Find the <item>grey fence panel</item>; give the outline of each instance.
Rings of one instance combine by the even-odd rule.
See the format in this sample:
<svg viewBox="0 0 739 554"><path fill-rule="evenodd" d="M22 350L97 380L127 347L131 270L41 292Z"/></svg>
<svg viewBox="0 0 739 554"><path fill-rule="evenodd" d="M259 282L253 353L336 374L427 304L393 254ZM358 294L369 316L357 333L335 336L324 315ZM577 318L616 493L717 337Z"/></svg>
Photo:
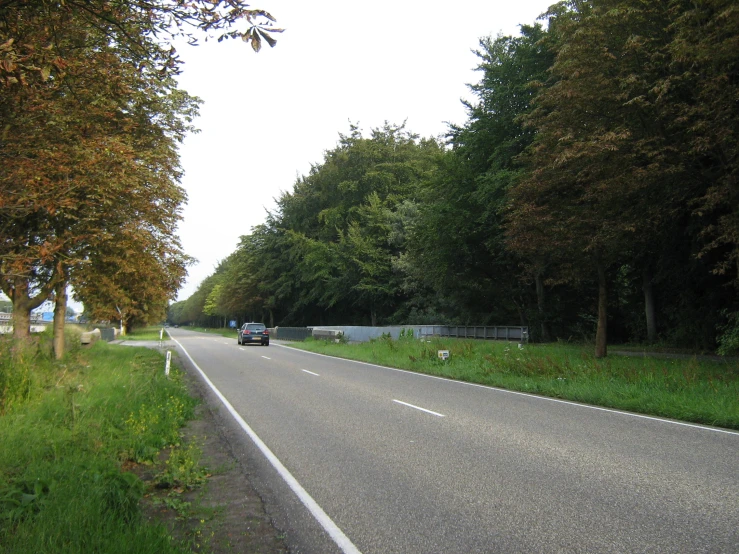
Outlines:
<svg viewBox="0 0 739 554"><path fill-rule="evenodd" d="M528 342L528 328L524 326L418 326L414 328L417 337L427 337L431 336L461 338L471 338L487 340L498 340L517 341Z"/></svg>
<svg viewBox="0 0 739 554"><path fill-rule="evenodd" d="M502 340L528 342L528 328L524 326L470 326L406 325L400 326L374 327L370 326L315 326L311 329L324 330L334 330L343 332L347 340L351 342L366 342L388 334L394 339L398 339L402 330L412 330L414 337L418 339L432 337L468 338L486 340ZM282 337L279 333L284 328L279 328L277 339Z"/></svg>
<svg viewBox="0 0 739 554"><path fill-rule="evenodd" d="M269 330L274 339L293 341L302 341L311 336L312 329L307 327L278 327Z"/></svg>
<svg viewBox="0 0 739 554"><path fill-rule="evenodd" d="M406 325L400 326L374 327L370 326L324 326L302 327L278 327L270 330L274 339L300 341L311 336L313 329L341 331L349 342L367 342L388 334L394 339L398 339L402 331L412 331L414 337L419 339L433 337L469 338L484 340L500 340L528 342L528 328L524 326L474 326Z"/></svg>

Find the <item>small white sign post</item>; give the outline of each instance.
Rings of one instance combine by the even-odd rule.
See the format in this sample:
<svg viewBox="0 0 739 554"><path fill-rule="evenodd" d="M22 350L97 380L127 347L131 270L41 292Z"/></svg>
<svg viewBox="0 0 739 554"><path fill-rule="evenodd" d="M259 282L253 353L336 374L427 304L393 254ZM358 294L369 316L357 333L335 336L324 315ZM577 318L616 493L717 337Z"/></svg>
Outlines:
<svg viewBox="0 0 739 554"><path fill-rule="evenodd" d="M449 358L449 354L450 355L448 350L438 350L438 358L441 360L445 361Z"/></svg>
<svg viewBox="0 0 739 554"><path fill-rule="evenodd" d="M165 375L168 377L170 373L171 357L171 351L167 351L166 357L165 370Z"/></svg>

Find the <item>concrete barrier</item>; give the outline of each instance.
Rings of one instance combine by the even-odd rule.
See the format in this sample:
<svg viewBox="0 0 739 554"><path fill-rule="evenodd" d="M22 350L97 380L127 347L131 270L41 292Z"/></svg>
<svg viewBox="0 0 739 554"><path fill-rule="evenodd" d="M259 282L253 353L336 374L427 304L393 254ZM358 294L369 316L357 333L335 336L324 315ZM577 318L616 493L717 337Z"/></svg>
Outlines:
<svg viewBox="0 0 739 554"><path fill-rule="evenodd" d="M92 331L86 332L81 334L81 344L91 344L100 339L101 337L101 330L97 328Z"/></svg>
<svg viewBox="0 0 739 554"><path fill-rule="evenodd" d="M312 333L313 338L317 339L326 340L340 341L344 334L341 330L323 329L314 329Z"/></svg>

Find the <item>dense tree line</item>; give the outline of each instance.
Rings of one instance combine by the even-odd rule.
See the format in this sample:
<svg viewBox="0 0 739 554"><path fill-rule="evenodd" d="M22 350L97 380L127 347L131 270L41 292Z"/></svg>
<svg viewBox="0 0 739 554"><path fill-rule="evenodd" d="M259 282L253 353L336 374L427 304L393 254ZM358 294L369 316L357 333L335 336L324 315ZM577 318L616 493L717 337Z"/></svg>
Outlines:
<svg viewBox="0 0 739 554"><path fill-rule="evenodd" d="M478 50L480 81L470 87L475 99L467 105L468 118L464 126L450 126L446 143L416 137L402 126L385 125L365 138L355 127L283 196L265 222L243 237L239 246L192 297L171 307L170 316L175 323L257 319L273 324L389 324L440 323L529 325L536 340L596 338L596 356L606 356L607 341L659 341L678 346L728 351L737 346L737 286L739 282L739 220L737 174L739 12L734 1L571 0L550 7L547 27L522 25L520 36L482 39Z"/></svg>
<svg viewBox="0 0 739 554"><path fill-rule="evenodd" d="M95 319L121 320L125 327L163 319L168 303L181 285L189 259L183 252L175 231L186 196L179 184L181 172L177 147L192 127L199 101L176 87L180 63L166 39L181 34L195 41L195 29L220 39L241 37L258 50L263 40L273 45L271 16L240 1L148 2L98 0L61 2L5 0L0 3L0 287L13 303L14 338L21 341L30 335L30 311L52 297L55 301L55 351L60 357L63 349L63 325L69 284Z"/></svg>

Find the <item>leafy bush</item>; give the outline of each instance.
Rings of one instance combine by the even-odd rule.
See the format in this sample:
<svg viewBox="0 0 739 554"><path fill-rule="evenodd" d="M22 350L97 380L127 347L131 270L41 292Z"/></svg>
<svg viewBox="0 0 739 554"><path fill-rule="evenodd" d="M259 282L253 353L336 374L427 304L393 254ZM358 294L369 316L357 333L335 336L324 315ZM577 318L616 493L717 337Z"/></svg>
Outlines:
<svg viewBox="0 0 739 554"><path fill-rule="evenodd" d="M739 312L731 313L724 309L721 315L727 318L727 323L718 327L720 334L717 339L718 345L717 354L724 355L736 354L739 350Z"/></svg>

